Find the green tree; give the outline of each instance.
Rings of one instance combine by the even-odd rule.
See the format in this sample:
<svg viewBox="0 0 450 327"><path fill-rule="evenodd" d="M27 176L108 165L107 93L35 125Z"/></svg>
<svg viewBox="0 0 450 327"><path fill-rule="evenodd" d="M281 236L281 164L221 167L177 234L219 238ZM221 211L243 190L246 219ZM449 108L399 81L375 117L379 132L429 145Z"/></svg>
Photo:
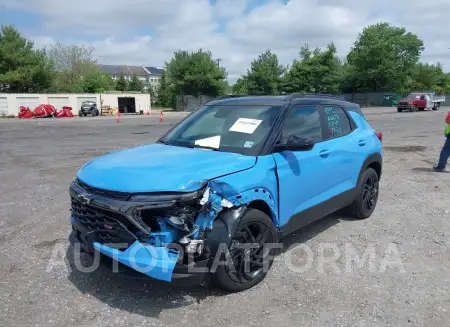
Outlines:
<svg viewBox="0 0 450 327"><path fill-rule="evenodd" d="M121 72L118 79L117 79L116 83L116 87L115 87L117 91L125 92L128 88L128 84L123 73Z"/></svg>
<svg viewBox="0 0 450 327"><path fill-rule="evenodd" d="M445 73L441 64L439 63L435 65L426 63L419 63L412 69L411 79L409 89L419 91L433 91L439 93L445 93L450 91L450 80L448 74Z"/></svg>
<svg viewBox="0 0 450 327"><path fill-rule="evenodd" d="M98 69L93 69L82 76L77 87L75 89L76 92L87 93L101 93L106 91L110 91L114 89L114 82L111 77L111 76L102 72Z"/></svg>
<svg viewBox="0 0 450 327"><path fill-rule="evenodd" d="M161 75L159 86L156 95L156 105L167 108L175 108L175 92L174 88L170 85L167 79L165 70L163 71Z"/></svg>
<svg viewBox="0 0 450 327"><path fill-rule="evenodd" d="M170 62L166 63L166 77L168 82L177 94L186 95L192 95L197 96L201 94L205 95L216 96L223 94L227 84L226 79L227 75L225 69L219 66L212 56L212 52L200 50L194 52L176 51Z"/></svg>
<svg viewBox="0 0 450 327"><path fill-rule="evenodd" d="M79 86L83 77L91 71L97 69L97 60L93 58L94 47L80 45L82 46L74 45L64 45L59 42L50 46L47 52L49 57L53 64L57 73L55 83L55 88L61 92L74 92Z"/></svg>
<svg viewBox="0 0 450 327"><path fill-rule="evenodd" d="M405 28L392 26L388 23L378 23L365 28L359 35L347 57L348 63L353 67L353 71L355 82L360 85L359 90L364 91L380 91L386 89L395 90L399 90L403 89L413 68L417 63L424 48L422 40L416 35L410 32L407 32Z"/></svg>
<svg viewBox="0 0 450 327"><path fill-rule="evenodd" d="M157 101L157 97L158 87L150 84L148 88L148 92L149 92L152 105L155 105Z"/></svg>
<svg viewBox="0 0 450 327"><path fill-rule="evenodd" d="M294 60L290 68L284 77L284 81L283 90L287 93L305 92L306 93L334 93L338 92L342 76L342 65L337 56L337 51L334 44L331 42L323 52L319 47L311 51L308 45L304 45L300 51L300 60Z"/></svg>
<svg viewBox="0 0 450 327"><path fill-rule="evenodd" d="M246 86L248 94L257 95L276 95L281 93L282 89L282 76L286 69L279 62L277 55L268 50L267 50L251 62L251 66L246 75L242 77L243 81L240 81L240 86Z"/></svg>
<svg viewBox="0 0 450 327"><path fill-rule="evenodd" d="M137 75L133 74L129 84L128 85L128 90L131 91L142 92L143 87L142 83L139 79Z"/></svg>
<svg viewBox="0 0 450 327"><path fill-rule="evenodd" d="M246 77L240 77L233 86L232 89L232 93L236 95L247 95L248 93L248 81Z"/></svg>
<svg viewBox="0 0 450 327"><path fill-rule="evenodd" d="M34 43L21 36L21 35L13 26L1 26L0 33L0 92L42 92L48 89L51 85L53 81L54 75L53 67L44 50L38 50L34 49Z"/></svg>

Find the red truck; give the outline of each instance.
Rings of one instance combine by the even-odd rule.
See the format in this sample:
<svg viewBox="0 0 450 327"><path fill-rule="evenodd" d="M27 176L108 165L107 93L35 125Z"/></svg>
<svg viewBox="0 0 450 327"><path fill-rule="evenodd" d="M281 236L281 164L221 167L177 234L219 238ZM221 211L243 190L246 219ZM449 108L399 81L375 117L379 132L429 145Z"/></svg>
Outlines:
<svg viewBox="0 0 450 327"><path fill-rule="evenodd" d="M406 98L399 100L397 104L397 111L401 112L405 110L416 112L414 111L422 111L426 109L439 110L441 103L445 102L445 96L438 96L432 92L414 92L409 94Z"/></svg>

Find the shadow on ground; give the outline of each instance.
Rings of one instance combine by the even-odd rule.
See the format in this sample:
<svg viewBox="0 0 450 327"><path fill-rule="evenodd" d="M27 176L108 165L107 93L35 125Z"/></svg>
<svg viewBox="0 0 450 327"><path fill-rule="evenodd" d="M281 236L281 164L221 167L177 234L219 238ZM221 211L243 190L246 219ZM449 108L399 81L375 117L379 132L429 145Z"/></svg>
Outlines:
<svg viewBox="0 0 450 327"><path fill-rule="evenodd" d="M209 286L201 286L198 282L192 283L188 280L181 281L177 280L170 284L149 278L133 278L115 273L108 269L101 266L92 272L87 273L77 269L75 264L73 247L69 247L66 254L66 263L70 266L68 279L80 292L89 294L111 307L148 317L158 318L162 311L199 303L207 297L220 297L228 294ZM330 215L282 239L283 252L293 249L343 220L348 218L334 215ZM93 265L93 257L82 252L80 260L83 267L89 267Z"/></svg>

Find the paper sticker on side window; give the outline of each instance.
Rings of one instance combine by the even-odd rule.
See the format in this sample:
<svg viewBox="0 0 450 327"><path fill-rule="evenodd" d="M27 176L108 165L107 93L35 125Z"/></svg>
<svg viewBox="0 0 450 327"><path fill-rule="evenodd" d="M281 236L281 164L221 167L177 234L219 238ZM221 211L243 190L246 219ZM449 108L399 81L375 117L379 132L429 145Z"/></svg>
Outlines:
<svg viewBox="0 0 450 327"><path fill-rule="evenodd" d="M257 127L261 124L262 120L252 119L243 118L239 118L233 125L229 130L230 131L238 132L242 133L253 134Z"/></svg>

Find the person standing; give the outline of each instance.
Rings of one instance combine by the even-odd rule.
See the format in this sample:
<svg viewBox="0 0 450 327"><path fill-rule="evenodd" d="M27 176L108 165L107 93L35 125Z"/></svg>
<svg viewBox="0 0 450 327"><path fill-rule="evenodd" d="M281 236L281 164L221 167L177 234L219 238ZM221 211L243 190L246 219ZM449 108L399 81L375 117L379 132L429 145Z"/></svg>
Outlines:
<svg viewBox="0 0 450 327"><path fill-rule="evenodd" d="M440 154L439 161L437 165L438 166L433 167L435 171L440 172L444 172L447 164L447 162L450 156L450 110L445 120L447 124L447 128L446 126L444 133L446 138L446 140Z"/></svg>

